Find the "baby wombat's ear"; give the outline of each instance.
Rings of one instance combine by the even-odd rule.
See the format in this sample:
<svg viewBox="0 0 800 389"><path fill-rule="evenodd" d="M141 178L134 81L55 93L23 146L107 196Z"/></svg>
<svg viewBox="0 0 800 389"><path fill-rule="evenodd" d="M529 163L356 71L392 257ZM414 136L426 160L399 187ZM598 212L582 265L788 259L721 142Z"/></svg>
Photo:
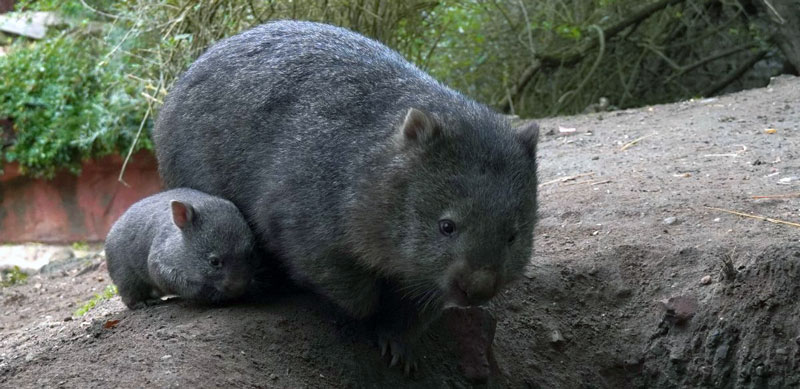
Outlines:
<svg viewBox="0 0 800 389"><path fill-rule="evenodd" d="M420 110L411 107L406 114L403 122L397 135L397 139L400 144L423 144L434 137L438 133L438 129L433 119L430 115Z"/></svg>
<svg viewBox="0 0 800 389"><path fill-rule="evenodd" d="M183 229L191 223L194 217L194 209L190 204L181 202L177 200L172 200L170 203L171 206L173 222L181 229Z"/></svg>
<svg viewBox="0 0 800 389"><path fill-rule="evenodd" d="M516 134L518 139L526 149L531 157L535 157L536 152L536 148L538 141L539 131L539 127L537 123L533 122L528 122L516 128Z"/></svg>

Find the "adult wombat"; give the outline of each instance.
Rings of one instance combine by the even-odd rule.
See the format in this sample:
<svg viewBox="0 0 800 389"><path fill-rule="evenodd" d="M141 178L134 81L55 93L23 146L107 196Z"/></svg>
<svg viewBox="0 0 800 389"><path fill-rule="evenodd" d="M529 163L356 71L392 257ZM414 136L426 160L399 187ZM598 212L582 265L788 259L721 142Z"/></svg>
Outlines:
<svg viewBox="0 0 800 389"><path fill-rule="evenodd" d="M255 240L251 231L237 208L229 201L190 189L181 188L167 191L146 198L132 205L113 226L107 237L105 248L109 273L116 285L123 302L131 309L139 308L150 299L168 294L175 294L188 299L209 303L237 297L244 293L252 277L252 260Z"/></svg>
<svg viewBox="0 0 800 389"><path fill-rule="evenodd" d="M295 279L309 285L358 318L375 318L382 349L392 351L392 364L404 359L407 370L412 364L406 346L448 303L461 306L485 303L521 274L532 253L532 232L536 215L536 145L538 130L535 124L516 130L500 115L441 84L382 44L341 28L309 22L282 21L265 24L217 43L198 59L171 89L153 132L161 175L169 187L188 186L230 199L240 208L266 251L281 260Z"/></svg>

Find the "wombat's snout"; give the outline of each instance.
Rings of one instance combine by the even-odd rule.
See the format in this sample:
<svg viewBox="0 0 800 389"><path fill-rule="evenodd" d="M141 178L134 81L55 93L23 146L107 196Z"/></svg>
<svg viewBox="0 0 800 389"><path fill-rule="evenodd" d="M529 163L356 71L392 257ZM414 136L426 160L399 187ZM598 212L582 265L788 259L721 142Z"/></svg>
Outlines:
<svg viewBox="0 0 800 389"><path fill-rule="evenodd" d="M228 297L235 297L240 295L244 293L247 289L249 285L251 280L250 278L232 276L228 275L222 282L220 286L221 291Z"/></svg>
<svg viewBox="0 0 800 389"><path fill-rule="evenodd" d="M457 281L458 288L465 294L467 305L479 305L485 303L496 294L497 286L497 276L495 272L485 269L481 269L466 274Z"/></svg>

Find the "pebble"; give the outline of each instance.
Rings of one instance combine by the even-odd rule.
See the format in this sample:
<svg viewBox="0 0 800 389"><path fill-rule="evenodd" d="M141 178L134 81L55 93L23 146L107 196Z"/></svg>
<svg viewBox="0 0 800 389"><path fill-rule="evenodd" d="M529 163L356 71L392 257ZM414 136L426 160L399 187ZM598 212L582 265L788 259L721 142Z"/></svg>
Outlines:
<svg viewBox="0 0 800 389"><path fill-rule="evenodd" d="M681 324L691 319L695 314L697 310L697 303L696 298L684 296L673 296L660 302L665 312L665 319L673 322L677 324Z"/></svg>
<svg viewBox="0 0 800 389"><path fill-rule="evenodd" d="M632 296L633 292L634 291L630 288L624 287L617 290L616 295L617 298L627 298Z"/></svg>
<svg viewBox="0 0 800 389"><path fill-rule="evenodd" d="M508 310L512 311L513 312L517 312L521 311L523 307L521 303L520 302L516 300L511 300L507 305Z"/></svg>
<svg viewBox="0 0 800 389"><path fill-rule="evenodd" d="M269 375L269 379L272 380L276 380L278 379L278 375L274 373L272 373Z"/></svg>
<svg viewBox="0 0 800 389"><path fill-rule="evenodd" d="M712 277L709 275L705 275L707 276L702 277L700 281L701 285L707 285L711 283L712 281Z"/></svg>
<svg viewBox="0 0 800 389"><path fill-rule="evenodd" d="M672 216L670 217L668 217L663 220L663 224L668 225L672 225L676 224L678 220L676 217Z"/></svg>
<svg viewBox="0 0 800 389"><path fill-rule="evenodd" d="M556 329L551 332L550 341L553 345L558 345L562 344L565 340L563 336L558 329Z"/></svg>

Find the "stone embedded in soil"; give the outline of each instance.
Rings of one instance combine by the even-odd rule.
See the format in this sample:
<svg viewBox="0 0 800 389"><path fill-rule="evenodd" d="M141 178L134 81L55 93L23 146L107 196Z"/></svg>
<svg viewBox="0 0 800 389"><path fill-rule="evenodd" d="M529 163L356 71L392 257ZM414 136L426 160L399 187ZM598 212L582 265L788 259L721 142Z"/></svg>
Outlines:
<svg viewBox="0 0 800 389"><path fill-rule="evenodd" d="M496 329L497 321L487 309L480 307L473 307L461 308L457 307L445 310L444 318L448 327L457 343L457 350L459 354L459 368L467 379L474 382L486 382L493 371L497 369L492 350L492 345Z"/></svg>
<svg viewBox="0 0 800 389"><path fill-rule="evenodd" d="M700 284L703 285L707 285L711 283L712 281L712 277L709 275L705 275L707 276L702 277L700 281Z"/></svg>
<svg viewBox="0 0 800 389"><path fill-rule="evenodd" d="M692 297L682 296L674 296L667 299L660 301L662 307L665 311L664 320L677 324L683 324L692 318L696 313L698 308L696 299Z"/></svg>
<svg viewBox="0 0 800 389"><path fill-rule="evenodd" d="M554 346L558 346L562 345L565 341L565 339L561 333L558 329L556 329L551 332L550 339L550 343L554 345Z"/></svg>
<svg viewBox="0 0 800 389"><path fill-rule="evenodd" d="M678 220L677 218L673 216L674 217L668 217L663 220L663 224L668 225L672 225L676 224Z"/></svg>

